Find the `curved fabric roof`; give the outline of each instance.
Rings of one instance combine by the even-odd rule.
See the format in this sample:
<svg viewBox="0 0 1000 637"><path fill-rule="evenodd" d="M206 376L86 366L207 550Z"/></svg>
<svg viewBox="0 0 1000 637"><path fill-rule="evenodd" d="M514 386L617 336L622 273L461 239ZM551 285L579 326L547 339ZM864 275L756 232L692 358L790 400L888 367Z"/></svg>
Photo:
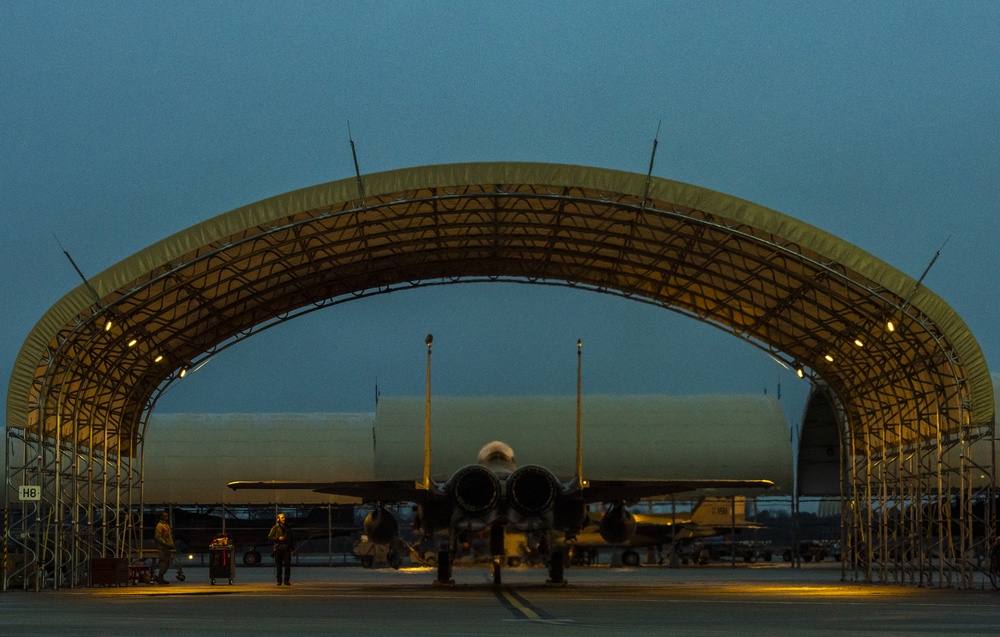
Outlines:
<svg viewBox="0 0 1000 637"><path fill-rule="evenodd" d="M681 183L624 172L576 166L520 163L476 163L413 168L363 176L364 200L356 178L322 184L270 198L212 218L138 252L89 281L101 302L82 284L54 305L30 332L15 363L8 392L7 425L114 452L135 453L145 410L151 407L160 388L205 354L304 309L410 286L467 281L510 280L573 285L654 303L716 325L791 362L800 362L827 383L840 399L849 427L861 434L870 426L897 428L900 442L937 435L929 423L936 413L945 431L993 421L994 405L990 377L980 348L961 318L939 297L899 271L834 236L772 210L730 196ZM899 327L891 334L883 328L888 317Z"/></svg>

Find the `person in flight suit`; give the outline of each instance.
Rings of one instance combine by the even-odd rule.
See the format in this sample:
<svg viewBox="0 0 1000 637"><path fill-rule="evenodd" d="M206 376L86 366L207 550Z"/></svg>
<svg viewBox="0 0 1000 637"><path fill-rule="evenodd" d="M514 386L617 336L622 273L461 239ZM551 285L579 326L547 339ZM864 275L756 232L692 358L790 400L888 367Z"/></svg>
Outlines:
<svg viewBox="0 0 1000 637"><path fill-rule="evenodd" d="M293 547L291 530L291 526L287 523L285 514L279 513L276 522L269 532L268 539L273 542L273 555L275 562L277 585L290 585L290 576L291 556Z"/></svg>
<svg viewBox="0 0 1000 637"><path fill-rule="evenodd" d="M175 548L174 540L170 526L168 513L165 511L160 515L158 524L155 529L154 540L159 552L159 572L156 581L160 584L169 584L164 575L169 568L172 554Z"/></svg>

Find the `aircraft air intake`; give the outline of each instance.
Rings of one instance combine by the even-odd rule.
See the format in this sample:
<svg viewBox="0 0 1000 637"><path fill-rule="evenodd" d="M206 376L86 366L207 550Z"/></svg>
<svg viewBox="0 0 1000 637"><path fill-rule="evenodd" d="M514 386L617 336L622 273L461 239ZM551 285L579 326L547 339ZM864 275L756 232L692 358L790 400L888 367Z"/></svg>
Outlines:
<svg viewBox="0 0 1000 637"><path fill-rule="evenodd" d="M624 506L616 505L605 513L600 522L599 528L602 538L610 544L617 545L626 543L631 539L636 530L636 522L634 517Z"/></svg>
<svg viewBox="0 0 1000 637"><path fill-rule="evenodd" d="M560 492L558 481L549 471L539 466L527 465L515 470L507 480L508 496L511 507L523 516L537 516L548 512L553 508Z"/></svg>
<svg viewBox="0 0 1000 637"><path fill-rule="evenodd" d="M494 473L484 467L477 465L470 465L456 472L449 482L447 489L456 505L464 513L468 515L482 515L495 508L499 501L501 493L500 481Z"/></svg>
<svg viewBox="0 0 1000 637"><path fill-rule="evenodd" d="M398 524L394 516L382 507L378 507L366 516L364 523L364 529L370 541L379 544L385 544L395 539L398 534Z"/></svg>

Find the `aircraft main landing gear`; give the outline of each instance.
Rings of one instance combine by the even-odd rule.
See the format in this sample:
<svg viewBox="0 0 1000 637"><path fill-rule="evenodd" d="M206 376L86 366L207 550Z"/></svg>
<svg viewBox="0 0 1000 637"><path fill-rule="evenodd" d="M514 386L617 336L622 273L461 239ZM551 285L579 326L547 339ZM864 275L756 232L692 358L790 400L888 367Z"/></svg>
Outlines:
<svg viewBox="0 0 1000 637"><path fill-rule="evenodd" d="M434 586L454 586L454 581L452 578L452 558L451 553L447 550L442 550L438 552L437 563L437 578L434 582Z"/></svg>

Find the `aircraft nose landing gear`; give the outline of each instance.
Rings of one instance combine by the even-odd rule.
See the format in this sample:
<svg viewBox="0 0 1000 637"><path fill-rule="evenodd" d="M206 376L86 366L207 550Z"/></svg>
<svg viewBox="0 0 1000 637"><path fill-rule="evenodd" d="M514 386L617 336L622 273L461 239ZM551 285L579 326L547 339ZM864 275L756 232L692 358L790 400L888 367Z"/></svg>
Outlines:
<svg viewBox="0 0 1000 637"><path fill-rule="evenodd" d="M500 585L502 582L502 570L505 559L505 546L504 527L499 524L494 524L490 529L490 540L491 570L493 585Z"/></svg>
<svg viewBox="0 0 1000 637"><path fill-rule="evenodd" d="M545 584L549 586L565 586L567 582L564 578L564 570L565 566L564 559L564 551L561 549L556 549L551 552L549 564L549 578Z"/></svg>
<svg viewBox="0 0 1000 637"><path fill-rule="evenodd" d="M494 585L500 585L502 582L502 568L503 556L492 556L491 567L492 580Z"/></svg>
<svg viewBox="0 0 1000 637"><path fill-rule="evenodd" d="M434 586L454 586L454 579L452 579L452 554L448 549L439 551L437 559L437 578L434 582Z"/></svg>

